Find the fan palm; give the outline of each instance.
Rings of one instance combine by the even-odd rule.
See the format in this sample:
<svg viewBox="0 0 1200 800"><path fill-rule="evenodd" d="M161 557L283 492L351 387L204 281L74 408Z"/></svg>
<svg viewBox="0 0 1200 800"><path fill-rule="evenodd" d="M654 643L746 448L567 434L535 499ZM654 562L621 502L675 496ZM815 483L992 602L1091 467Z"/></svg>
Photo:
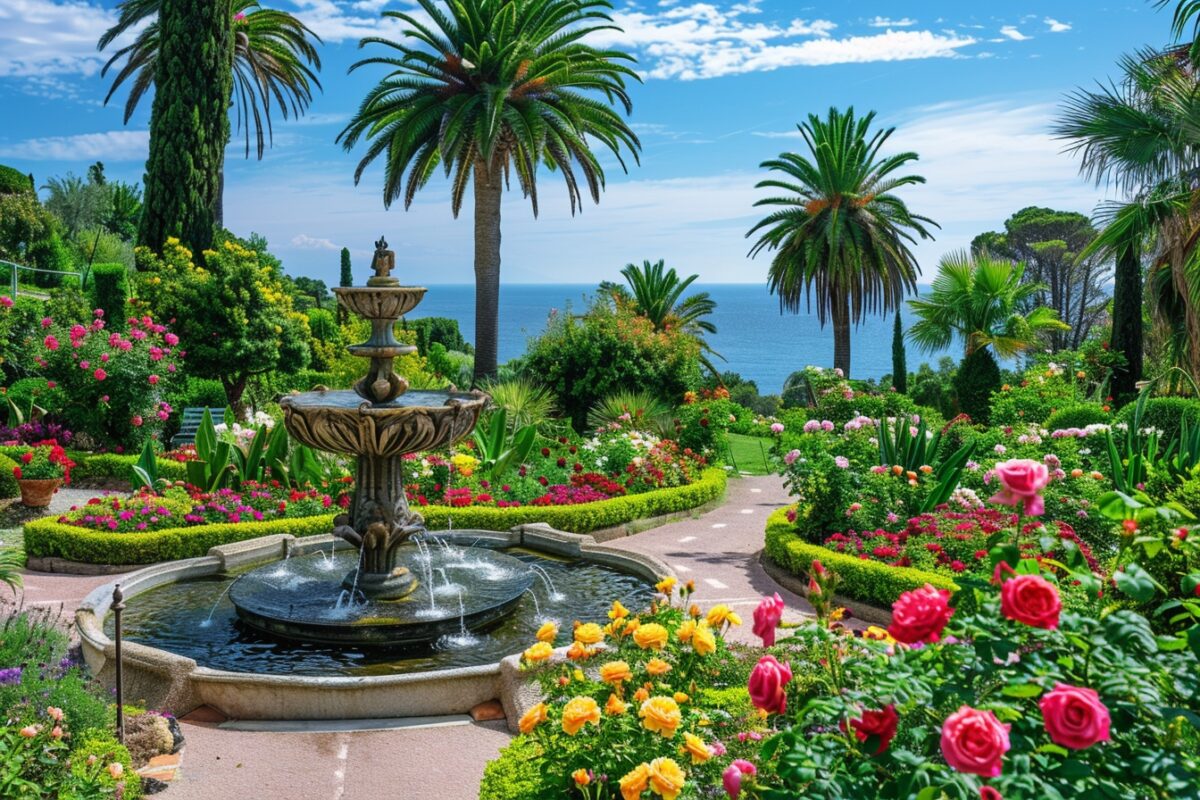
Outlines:
<svg viewBox="0 0 1200 800"><path fill-rule="evenodd" d="M416 0L429 21L401 11L383 12L407 26L401 42L371 36L361 42L388 48L388 54L359 61L351 69L377 64L391 70L369 93L339 139L349 151L365 138L370 144L355 173L356 184L368 166L386 152L383 189L385 207L402 197L406 209L440 165L450 180L451 211L458 216L468 184L474 183L476 309L475 380L480 381L496 373L497 357L502 193L512 173L536 216L538 209L537 173L540 162L563 176L572 212L581 207L584 189L597 203L606 178L588 139L594 139L612 151L624 170L622 146L637 158L641 143L611 103L619 103L627 114L632 110L625 79L637 80L628 53L592 47L582 42L592 32L613 28L606 0Z"/></svg>
<svg viewBox="0 0 1200 800"><path fill-rule="evenodd" d="M931 353L946 349L956 337L963 342L965 357L990 346L998 356L1008 358L1039 345L1044 332L1066 329L1054 309L1044 306L1035 306L1026 313L1021 313L1045 287L1036 283L1023 283L1024 265L983 255L972 257L966 250L946 254L938 264L938 273L927 296L907 302L918 319L908 331L908 339L925 351Z"/></svg>
<svg viewBox="0 0 1200 800"><path fill-rule="evenodd" d="M322 65L313 40L320 44L321 38L292 15L283 11L263 8L257 0L233 0L234 47L232 104L235 109L236 130L244 133L246 158L250 155L251 133L255 141L257 158L261 160L266 144L273 142L272 103L276 104L285 119L291 114L299 118L312 102L313 88L321 89L316 73ZM102 69L102 77L122 59L126 62L117 72L104 102L108 103L121 86L129 81L130 91L125 103L124 122L128 123L142 98L154 84L158 59L160 32L157 18L163 0L123 0L117 23L106 31L97 44L102 51L125 32L147 19L156 18L143 28L134 41L115 52ZM217 225L223 224L222 202L219 196L214 215Z"/></svg>
<svg viewBox="0 0 1200 800"><path fill-rule="evenodd" d="M799 313L802 296L808 308L816 294L818 320L822 327L831 319L834 331L834 366L850 375L850 326L868 313L888 313L897 308L904 295L915 290L919 268L909 246L919 238L932 238L925 225L937 226L932 220L912 213L894 191L904 186L924 183L924 177L895 173L919 157L911 151L883 157L880 152L895 129L869 131L875 116L874 111L858 119L852 107L844 112L832 107L824 120L812 114L798 128L810 154L785 153L760 165L781 176L761 181L757 187L781 190L787 194L761 199L754 206L780 207L749 230L747 237L762 232L749 254L753 257L766 249L774 253L768 273L769 290L779 296L781 310Z"/></svg>

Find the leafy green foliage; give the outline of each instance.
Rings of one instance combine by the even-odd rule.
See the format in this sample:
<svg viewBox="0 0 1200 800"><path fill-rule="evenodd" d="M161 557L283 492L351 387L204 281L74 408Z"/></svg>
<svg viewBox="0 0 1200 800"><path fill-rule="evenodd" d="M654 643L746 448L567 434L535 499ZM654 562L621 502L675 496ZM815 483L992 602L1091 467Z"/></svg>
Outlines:
<svg viewBox="0 0 1200 800"><path fill-rule="evenodd" d="M528 457L533 448L537 431L535 425L527 424L510 432L507 423L507 414L506 409L500 408L489 413L486 430L477 425L473 437L482 468L493 480L502 475L515 465L523 463Z"/></svg>
<svg viewBox="0 0 1200 800"><path fill-rule="evenodd" d="M554 400L549 390L529 377L521 376L506 380L490 381L482 385L482 390L489 395L493 404L506 412L509 425L515 429L530 425L540 429L549 422L554 409Z"/></svg>
<svg viewBox="0 0 1200 800"><path fill-rule="evenodd" d="M12 167L5 165L0 165L0 195L32 194L34 190L33 182L29 176Z"/></svg>
<svg viewBox="0 0 1200 800"><path fill-rule="evenodd" d="M1051 432L1069 428L1077 428L1081 429L1094 424L1108 424L1112 418L1109 412L1104 411L1100 405L1091 403L1074 403L1060 408L1052 413L1044 421L1044 427Z"/></svg>
<svg viewBox="0 0 1200 800"><path fill-rule="evenodd" d="M895 315L892 348L892 386L898 393L907 394L907 365L902 322L899 309Z"/></svg>
<svg viewBox="0 0 1200 800"><path fill-rule="evenodd" d="M415 341L419 354L428 355L432 344L440 344L448 351L455 351L468 354L472 354L473 348L463 337L456 319L444 317L424 317L413 319L405 318L401 324L404 329L414 331L416 335Z"/></svg>
<svg viewBox="0 0 1200 800"><path fill-rule="evenodd" d="M674 432L671 404L649 392L632 390L621 390L600 398L588 413L588 427L594 430L616 423L624 427L664 435Z"/></svg>
<svg viewBox="0 0 1200 800"><path fill-rule="evenodd" d="M1192 428L1200 427L1200 400L1181 397L1161 397L1147 396L1140 412L1140 428L1154 428L1161 431L1160 441L1166 443L1176 438L1185 419ZM1117 413L1115 421L1133 426L1135 417L1138 413L1138 403L1129 403Z"/></svg>
<svg viewBox="0 0 1200 800"><path fill-rule="evenodd" d="M1001 377L999 367L988 349L978 349L966 357L961 364L953 380L955 392L961 412L967 414L974 422L987 423L991 416L990 398L1001 386Z"/></svg>
<svg viewBox="0 0 1200 800"><path fill-rule="evenodd" d="M127 271L123 264L96 264L92 269L91 299L94 307L103 310L107 329L118 331L124 330L126 323L126 306L128 295Z"/></svg>
<svg viewBox="0 0 1200 800"><path fill-rule="evenodd" d="M531 738L517 737L501 750L499 756L486 765L479 793L479 800L538 800L554 794L555 790L547 784L549 776L539 760L544 754L542 747Z"/></svg>

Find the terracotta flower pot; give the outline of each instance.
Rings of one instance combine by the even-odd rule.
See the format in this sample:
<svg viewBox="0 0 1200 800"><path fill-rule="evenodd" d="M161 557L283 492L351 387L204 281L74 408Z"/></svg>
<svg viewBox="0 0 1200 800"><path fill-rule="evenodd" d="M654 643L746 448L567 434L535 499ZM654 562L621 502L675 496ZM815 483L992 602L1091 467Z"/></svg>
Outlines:
<svg viewBox="0 0 1200 800"><path fill-rule="evenodd" d="M20 488L22 505L32 508L43 508L48 506L54 494L63 482L61 478L53 479L19 479L18 483Z"/></svg>

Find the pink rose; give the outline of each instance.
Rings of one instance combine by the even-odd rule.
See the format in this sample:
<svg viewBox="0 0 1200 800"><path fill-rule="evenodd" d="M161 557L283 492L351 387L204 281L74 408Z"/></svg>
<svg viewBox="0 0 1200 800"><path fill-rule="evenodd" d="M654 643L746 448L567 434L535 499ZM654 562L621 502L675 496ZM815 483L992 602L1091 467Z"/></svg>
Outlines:
<svg viewBox="0 0 1200 800"><path fill-rule="evenodd" d="M1049 484L1049 471L1045 464L1031 459L1014 459L995 464L994 470L1002 485L1001 490L988 501L1011 506L1023 505L1025 515L1038 516L1044 513L1044 503L1040 493Z"/></svg>
<svg viewBox="0 0 1200 800"><path fill-rule="evenodd" d="M996 777L1001 775L1003 754L1010 749L1009 732L1011 725L1001 724L992 711L981 711L965 705L945 719L941 735L941 750L948 764L956 771L988 777Z"/></svg>
<svg viewBox="0 0 1200 800"><path fill-rule="evenodd" d="M11 297L7 296L0 296L0 304L5 308L10 308L15 304Z"/></svg>
<svg viewBox="0 0 1200 800"><path fill-rule="evenodd" d="M1030 626L1052 630L1057 628L1062 607L1058 592L1054 585L1039 575L1024 574L1015 576L1004 582L1001 591L1001 612L1004 617Z"/></svg>
<svg viewBox="0 0 1200 800"><path fill-rule="evenodd" d="M1003 800L1003 797L1000 792L993 787L989 786L982 786L980 789L980 800Z"/></svg>
<svg viewBox="0 0 1200 800"><path fill-rule="evenodd" d="M850 720L850 727L854 729L856 737L860 742L866 742L871 735L877 737L879 743L873 755L879 755L886 751L897 730L898 716L892 703L879 710L863 711L859 718Z"/></svg>
<svg viewBox="0 0 1200 800"><path fill-rule="evenodd" d="M731 800L735 800L740 796L743 775L755 776L757 771L755 766L750 762L738 758L730 764L723 773L722 777L724 789Z"/></svg>
<svg viewBox="0 0 1200 800"><path fill-rule="evenodd" d="M139 415L134 415L131 420L131 424L135 427L139 427L143 425L144 419Z"/></svg>
<svg viewBox="0 0 1200 800"><path fill-rule="evenodd" d="M43 341L44 346L49 350L54 351L59 348L59 342L55 336L51 335L47 335Z"/></svg>
<svg viewBox="0 0 1200 800"><path fill-rule="evenodd" d="M101 368L97 368L93 373L94 379L98 381L102 381L106 379L107 375L106 371Z"/></svg>
<svg viewBox="0 0 1200 800"><path fill-rule="evenodd" d="M787 700L786 687L792 678L792 673L789 665L779 663L774 656L766 655L761 658L751 672L748 683L748 689L752 702L756 707L771 713L785 714Z"/></svg>
<svg viewBox="0 0 1200 800"><path fill-rule="evenodd" d="M953 609L949 606L950 591L936 589L927 583L923 588L905 592L894 602L892 622L887 629L892 637L905 644L913 644L919 642L935 642L939 640L941 633L953 614Z"/></svg>
<svg viewBox="0 0 1200 800"><path fill-rule="evenodd" d="M753 613L753 623L752 632L763 640L764 647L774 646L776 629L780 622L784 611L785 603L777 592L771 597L764 597Z"/></svg>
<svg viewBox="0 0 1200 800"><path fill-rule="evenodd" d="M159 376L155 374L148 375L148 381L150 385L156 385L159 381Z"/></svg>
<svg viewBox="0 0 1200 800"><path fill-rule="evenodd" d="M1110 739L1110 714L1096 692L1090 688L1078 687L1058 683L1053 690L1042 697L1039 703L1047 733L1055 743L1067 748L1080 750Z"/></svg>

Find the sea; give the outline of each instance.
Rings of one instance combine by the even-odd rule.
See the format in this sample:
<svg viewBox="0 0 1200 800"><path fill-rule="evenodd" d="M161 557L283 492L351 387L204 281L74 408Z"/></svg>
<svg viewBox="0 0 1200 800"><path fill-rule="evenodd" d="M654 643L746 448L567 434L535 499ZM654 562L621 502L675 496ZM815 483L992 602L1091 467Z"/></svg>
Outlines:
<svg viewBox="0 0 1200 800"><path fill-rule="evenodd" d="M778 299L769 293L765 284L693 284L688 294L706 290L716 303L716 311L708 318L717 326L717 333L706 337L713 349L725 359L713 359L721 371L731 371L756 382L761 394L778 394L789 374L808 365L833 367L833 334L829 324L822 330L814 313L780 313ZM528 339L543 331L550 311L584 310L597 290L596 284L507 284L500 285L499 356L501 363L524 353ZM851 378L879 378L892 372L893 317L867 317L851 334ZM456 319L465 339L474 341L474 286L470 284L426 284L429 293L410 317L438 316ZM908 346L907 365L911 372L923 361L935 364L939 356L957 353L922 354Z"/></svg>

